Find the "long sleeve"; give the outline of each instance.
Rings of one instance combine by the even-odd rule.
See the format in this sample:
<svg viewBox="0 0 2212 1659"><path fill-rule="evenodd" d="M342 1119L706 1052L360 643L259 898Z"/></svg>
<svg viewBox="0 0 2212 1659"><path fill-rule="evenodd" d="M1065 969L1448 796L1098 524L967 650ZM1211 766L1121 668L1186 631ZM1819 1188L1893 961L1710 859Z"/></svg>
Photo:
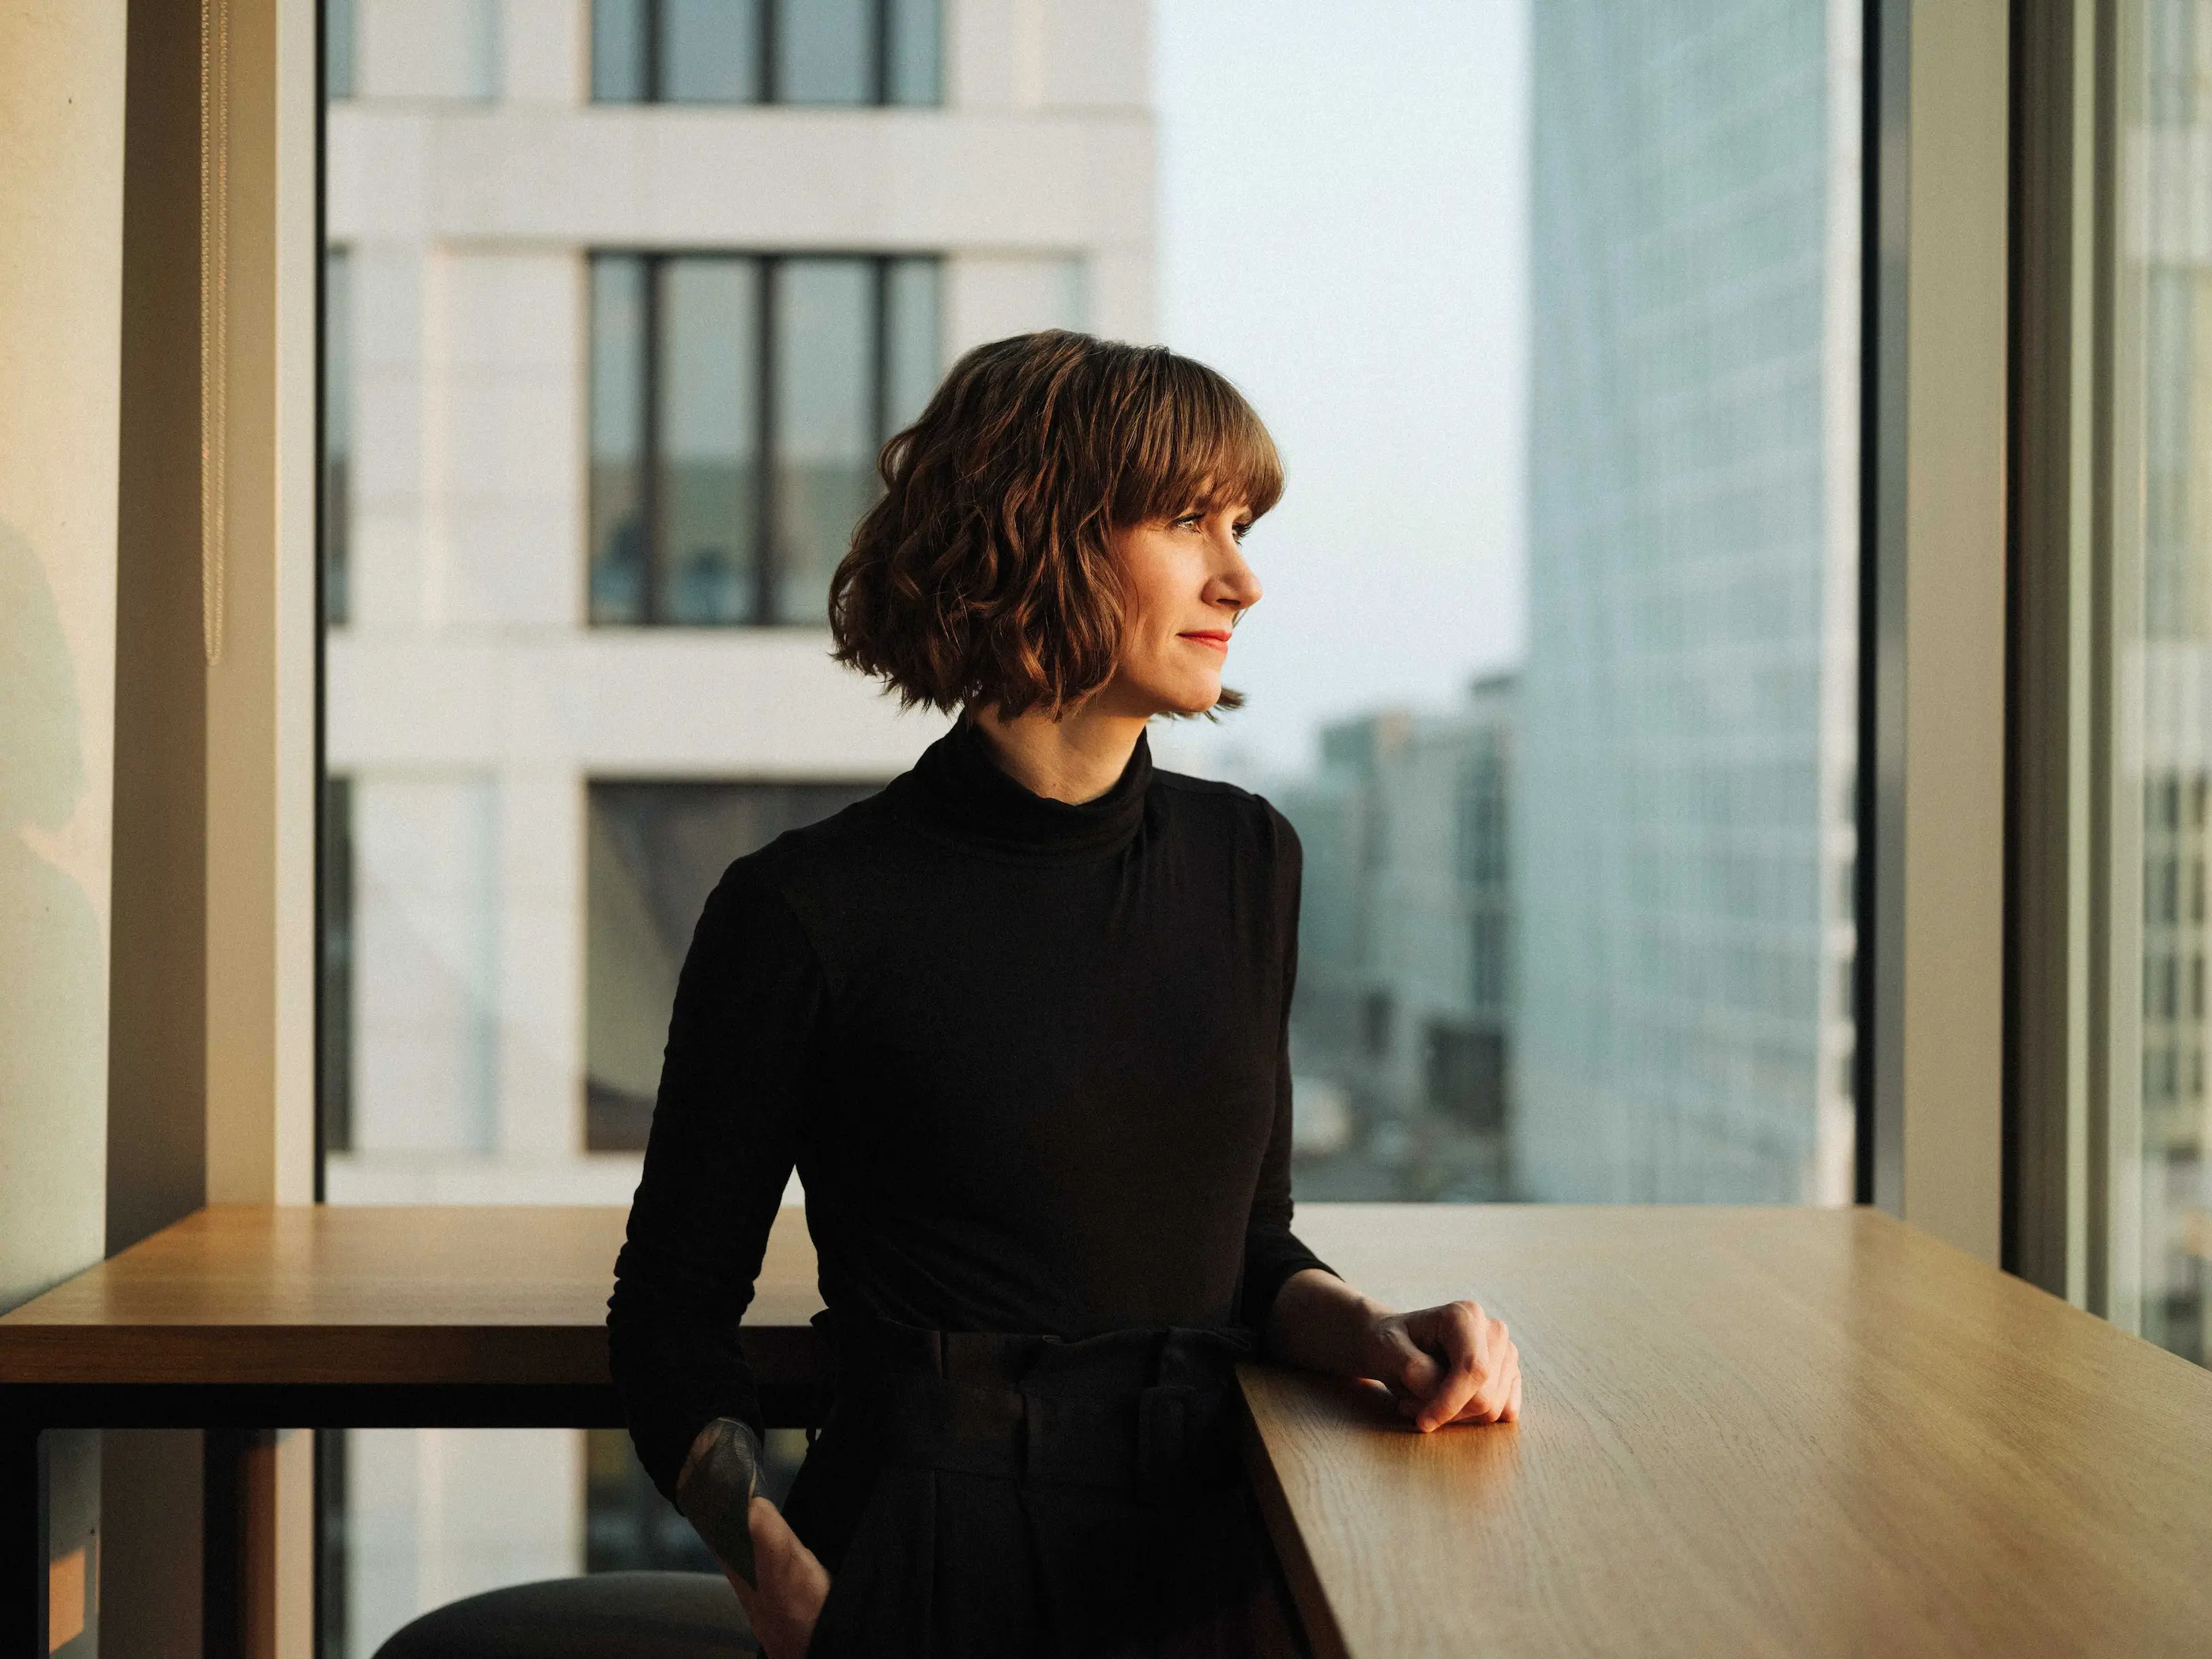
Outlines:
<svg viewBox="0 0 2212 1659"><path fill-rule="evenodd" d="M785 900L744 860L732 867L707 903L680 975L653 1125L610 1304L610 1360L640 1460L662 1492L672 1498L684 1457L700 1427L725 1416L764 1429L757 1391L739 1343L739 1321L750 1301L773 1220L797 1155L828 1000L817 952Z"/></svg>
<svg viewBox="0 0 2212 1659"><path fill-rule="evenodd" d="M1291 1183L1293 1112L1289 1024L1297 966L1297 936L1302 883L1302 848L1291 823L1271 808L1268 813L1279 841L1276 859L1279 914L1284 915L1281 1005L1276 1043L1274 1112L1247 1227L1239 1317L1250 1328L1264 1332L1270 1310L1285 1282L1308 1267L1330 1271L1293 1233Z"/></svg>

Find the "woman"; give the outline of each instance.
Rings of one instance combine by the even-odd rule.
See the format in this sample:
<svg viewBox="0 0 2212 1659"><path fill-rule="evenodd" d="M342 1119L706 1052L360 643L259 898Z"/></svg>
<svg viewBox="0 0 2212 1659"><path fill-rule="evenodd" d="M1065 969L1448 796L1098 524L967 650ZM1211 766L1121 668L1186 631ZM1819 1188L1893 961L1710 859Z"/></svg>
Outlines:
<svg viewBox="0 0 2212 1659"><path fill-rule="evenodd" d="M830 590L837 659L960 720L881 793L732 864L706 906L681 976L651 1137L610 1311L613 1364L643 1464L717 1551L769 1654L1267 1654L1298 1649L1233 1445L1234 1363L1249 1353L1389 1385L1418 1429L1518 1415L1519 1360L1504 1328L1469 1303L1399 1315L1361 1298L1291 1232L1288 1031L1301 860L1288 822L1255 795L1153 769L1146 724L1237 705L1220 682L1232 628L1261 593L1239 541L1282 490L1274 445L1242 396L1211 369L1169 352L1049 331L981 346L956 364L917 422L884 448L884 495L861 522ZM795 1162L818 1257L836 1401L781 1514L754 1492L761 1410L737 1338L778 1201Z"/></svg>

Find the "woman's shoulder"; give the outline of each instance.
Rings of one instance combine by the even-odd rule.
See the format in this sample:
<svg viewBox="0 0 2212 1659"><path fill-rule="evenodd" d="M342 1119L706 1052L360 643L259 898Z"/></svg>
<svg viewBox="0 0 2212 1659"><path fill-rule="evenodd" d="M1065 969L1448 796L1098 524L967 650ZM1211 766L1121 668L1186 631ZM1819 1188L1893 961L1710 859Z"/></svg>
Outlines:
<svg viewBox="0 0 2212 1659"><path fill-rule="evenodd" d="M1267 854L1296 868L1303 856L1297 834L1289 819L1261 794L1227 781L1166 771L1155 771L1155 784L1165 791L1178 813L1212 833L1231 836L1239 842L1241 849Z"/></svg>

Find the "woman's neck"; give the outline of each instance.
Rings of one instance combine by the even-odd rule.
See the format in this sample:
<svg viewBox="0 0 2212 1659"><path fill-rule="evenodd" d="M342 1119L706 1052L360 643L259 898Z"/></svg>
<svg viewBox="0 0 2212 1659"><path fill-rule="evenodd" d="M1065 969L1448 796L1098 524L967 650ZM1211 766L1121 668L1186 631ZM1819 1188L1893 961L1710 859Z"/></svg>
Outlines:
<svg viewBox="0 0 2212 1659"><path fill-rule="evenodd" d="M1082 804L1104 794L1121 777L1147 723L1145 716L1104 713L1088 708L1056 719L1035 709L1008 720L994 709L973 707L967 713L983 734L1001 769L1032 794L1071 804Z"/></svg>

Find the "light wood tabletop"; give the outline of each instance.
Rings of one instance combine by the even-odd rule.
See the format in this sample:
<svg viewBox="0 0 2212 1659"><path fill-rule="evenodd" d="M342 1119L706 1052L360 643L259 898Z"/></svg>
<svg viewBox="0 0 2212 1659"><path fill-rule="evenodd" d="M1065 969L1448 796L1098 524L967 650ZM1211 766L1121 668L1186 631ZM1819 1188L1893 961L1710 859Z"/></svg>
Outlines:
<svg viewBox="0 0 2212 1659"><path fill-rule="evenodd" d="M1524 1361L1524 1420L1414 1435L1369 1389L1255 1366L1244 1378L1261 1449L1255 1473L1318 1653L1396 1659L1425 1655L2150 1656L2212 1653L2212 1376L1874 1211L1319 1206L1300 1211L1300 1236L1362 1290L1402 1308L1473 1296L1509 1324Z"/></svg>
<svg viewBox="0 0 2212 1659"><path fill-rule="evenodd" d="M383 1207L380 1206L216 1206L199 1212L0 1317L0 1382L81 1384L453 1385L604 1385L609 1382L604 1320L627 1212L610 1206ZM748 1351L764 1382L805 1380L814 1371L809 1319L821 1306L802 1212L780 1211L749 1319Z"/></svg>
<svg viewBox="0 0 2212 1659"><path fill-rule="evenodd" d="M1368 1388L1248 1367L1255 1482L1320 1655L1420 1656L2212 1654L2212 1376L1874 1212L1325 1205L1300 1211L1301 1236L1362 1290L1407 1308L1472 1295L1510 1323L1527 1368L1524 1421L1413 1435ZM329 1209L205 1211L0 1319L0 1386L606 1386L604 1305L623 1221L620 1209ZM764 1382L804 1382L817 1363L807 1321L820 1305L801 1212L780 1215L746 1338Z"/></svg>

